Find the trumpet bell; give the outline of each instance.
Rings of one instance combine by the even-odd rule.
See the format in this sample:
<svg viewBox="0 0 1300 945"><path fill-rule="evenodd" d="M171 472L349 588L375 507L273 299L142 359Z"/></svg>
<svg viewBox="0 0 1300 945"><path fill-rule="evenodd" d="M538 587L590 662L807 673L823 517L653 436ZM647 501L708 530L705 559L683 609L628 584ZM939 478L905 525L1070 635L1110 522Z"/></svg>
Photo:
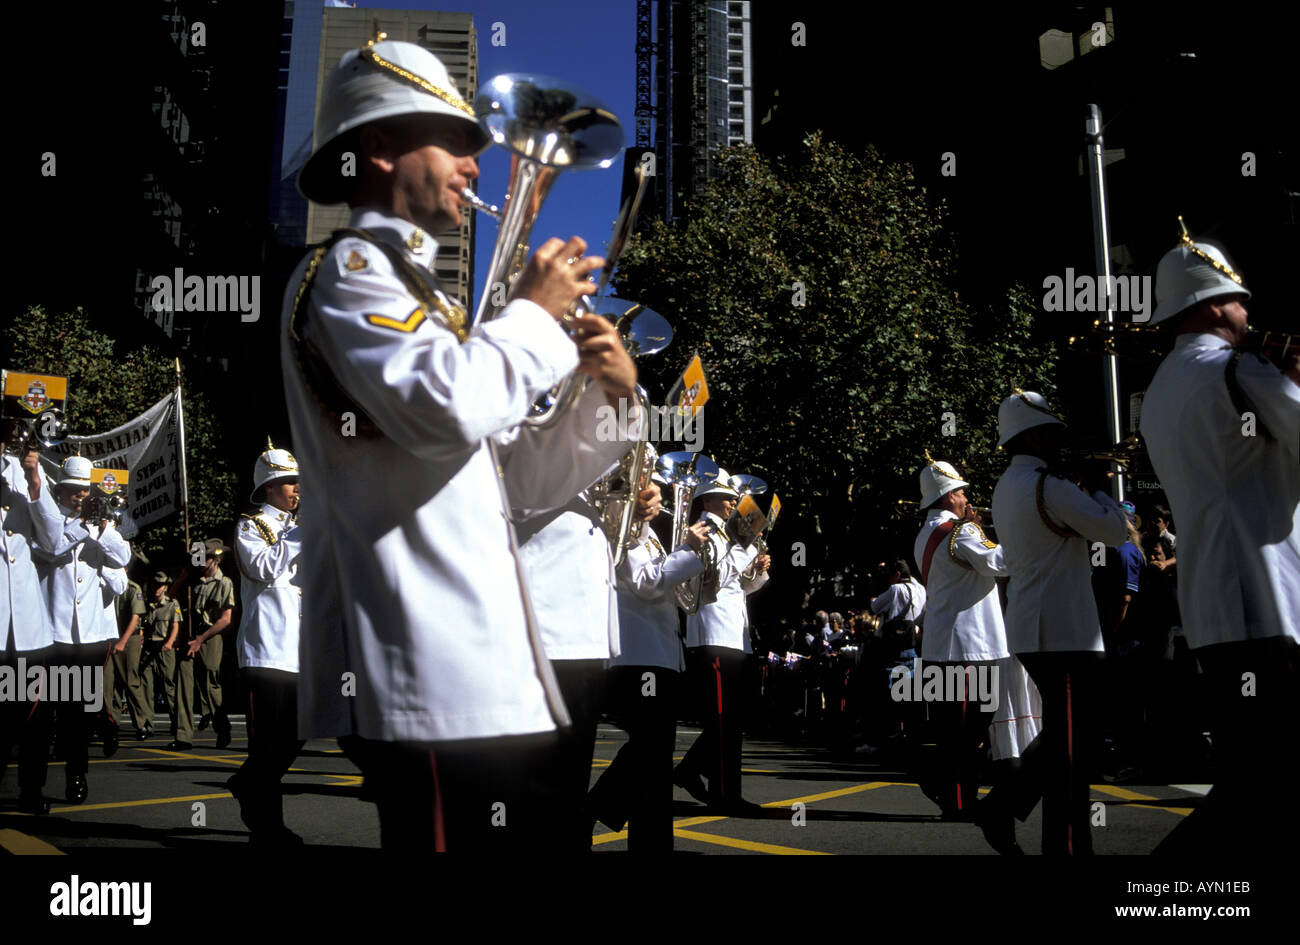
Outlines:
<svg viewBox="0 0 1300 945"><path fill-rule="evenodd" d="M546 166L564 169L607 167L623 148L624 134L617 116L598 98L576 85L554 77L532 73L505 73L494 77L481 87L475 101L475 110L481 124L495 143L526 159Z"/></svg>
<svg viewBox="0 0 1300 945"><path fill-rule="evenodd" d="M615 324L630 355L635 358L659 353L670 345L674 334L672 327L662 315L640 303L617 298L605 299L594 311Z"/></svg>
<svg viewBox="0 0 1300 945"><path fill-rule="evenodd" d="M704 454L687 451L675 451L660 455L656 465L658 473L671 484L696 489L701 485L713 483L717 478L719 471L715 462Z"/></svg>

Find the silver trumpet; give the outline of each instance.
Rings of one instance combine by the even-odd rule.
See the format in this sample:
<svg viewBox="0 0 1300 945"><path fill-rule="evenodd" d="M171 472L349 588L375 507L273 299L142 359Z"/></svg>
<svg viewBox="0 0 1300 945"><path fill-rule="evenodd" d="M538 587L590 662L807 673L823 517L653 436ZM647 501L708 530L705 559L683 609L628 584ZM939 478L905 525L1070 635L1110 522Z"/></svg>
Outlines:
<svg viewBox="0 0 1300 945"><path fill-rule="evenodd" d="M21 457L30 450L44 452L62 443L68 435L68 426L64 412L59 408L55 407L46 410L33 417L4 418L3 423L12 425L9 436L5 444L5 452Z"/></svg>

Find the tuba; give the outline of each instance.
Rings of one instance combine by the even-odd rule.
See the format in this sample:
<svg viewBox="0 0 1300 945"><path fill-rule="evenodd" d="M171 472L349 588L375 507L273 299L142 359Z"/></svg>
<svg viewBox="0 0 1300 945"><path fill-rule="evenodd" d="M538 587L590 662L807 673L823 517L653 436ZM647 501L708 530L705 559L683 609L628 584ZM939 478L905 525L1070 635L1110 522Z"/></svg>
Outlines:
<svg viewBox="0 0 1300 945"><path fill-rule="evenodd" d="M690 525L690 508L695 494L701 486L715 481L718 474L718 467L709 457L685 451L662 454L656 465L661 476L672 485L674 499L672 532L669 549L675 549L682 544L686 530ZM716 568L717 562L713 560L713 547L709 541L701 545L699 554L705 565L704 572L676 586L675 593L677 603L686 613L692 615L697 612L701 603L704 575Z"/></svg>

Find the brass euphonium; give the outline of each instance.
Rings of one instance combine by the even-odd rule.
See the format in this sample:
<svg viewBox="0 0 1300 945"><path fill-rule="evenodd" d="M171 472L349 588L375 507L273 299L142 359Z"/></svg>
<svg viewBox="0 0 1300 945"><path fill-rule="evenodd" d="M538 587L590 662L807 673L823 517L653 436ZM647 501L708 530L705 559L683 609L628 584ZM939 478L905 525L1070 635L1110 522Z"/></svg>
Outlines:
<svg viewBox="0 0 1300 945"><path fill-rule="evenodd" d="M551 186L560 170L608 167L622 146L623 136L619 119L583 89L547 75L508 72L489 79L477 94L474 107L480 123L494 142L511 152L511 180L502 211L464 191L474 208L499 218L498 234L483 290L475 314L475 323L495 317L506 306L513 284L527 262L531 229Z"/></svg>
<svg viewBox="0 0 1300 945"><path fill-rule="evenodd" d="M590 501L600 516L603 531L611 546L614 567L621 564L638 524L634 514L637 497L649 486L655 467L654 447L650 444L644 425L642 435L635 446L626 454L615 469L592 486L590 490ZM644 391L637 387L638 401L644 406L647 400Z"/></svg>
<svg viewBox="0 0 1300 945"><path fill-rule="evenodd" d="M657 465L660 475L673 486L673 522L670 550L680 547L690 523L690 510L694 496L700 487L716 480L719 469L710 458L699 453L680 451L660 455ZM716 569L717 562L713 560L712 543L705 541L698 552L705 567L700 574L678 585L674 592L678 605L691 616L697 612L702 601L703 578L708 572Z"/></svg>

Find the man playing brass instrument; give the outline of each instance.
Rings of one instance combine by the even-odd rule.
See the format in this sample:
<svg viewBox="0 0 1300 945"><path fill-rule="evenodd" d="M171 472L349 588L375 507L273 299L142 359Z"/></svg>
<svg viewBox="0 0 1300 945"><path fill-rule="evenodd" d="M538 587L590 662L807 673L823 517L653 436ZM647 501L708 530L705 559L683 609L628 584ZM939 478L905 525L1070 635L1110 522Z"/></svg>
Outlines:
<svg viewBox="0 0 1300 945"><path fill-rule="evenodd" d="M1293 816L1282 817L1281 828L1259 829L1255 816L1259 797L1286 796L1291 787L1289 768L1296 750L1297 644L1300 639L1300 355L1282 372L1262 358L1231 349L1246 336L1248 289L1218 247L1185 238L1159 262L1156 277L1157 306L1152 321L1169 325L1176 336L1173 350L1158 367L1142 404L1141 431L1179 527L1178 598L1185 636L1203 669L1212 699L1216 783L1206 802L1162 845L1161 852L1240 853L1265 846L1288 851L1297 833Z"/></svg>
<svg viewBox="0 0 1300 945"><path fill-rule="evenodd" d="M437 57L416 45L380 38L345 55L323 84L313 155L300 173L299 190L315 202L350 204L349 229L307 256L288 284L283 312L282 363L294 441L302 464L302 488L315 502L301 524L303 605L299 700L301 737L338 736L362 769L379 808L383 846L421 850L518 846L546 819L526 787L529 765L568 720L528 602L494 445L525 418L535 400L576 368L605 384L627 387L625 353L614 327L595 315L570 319L573 338L558 325L604 260L582 256L586 244L577 237L543 243L514 283L513 298L497 318L471 326L463 308L441 290L433 271L437 234L459 222L462 189L479 174L475 156L489 141ZM532 451L529 508L546 508L575 495L613 461L608 448L575 424L543 437L515 436L515 462Z"/></svg>
<svg viewBox="0 0 1300 945"><path fill-rule="evenodd" d="M728 542L724 529L739 500L739 492L728 483L728 473L719 467L717 480L695 497L703 510L700 520L713 528L708 539L712 544L714 566L704 580L703 601L697 613L687 617L686 643L700 697L702 732L675 770L674 782L715 809L734 814L754 813L758 806L743 800L741 793L741 735L745 657L752 652L746 596L767 582L770 556L760 555L753 545L745 547ZM751 581L741 577L752 563L756 574ZM709 780L706 791L701 778Z"/></svg>

